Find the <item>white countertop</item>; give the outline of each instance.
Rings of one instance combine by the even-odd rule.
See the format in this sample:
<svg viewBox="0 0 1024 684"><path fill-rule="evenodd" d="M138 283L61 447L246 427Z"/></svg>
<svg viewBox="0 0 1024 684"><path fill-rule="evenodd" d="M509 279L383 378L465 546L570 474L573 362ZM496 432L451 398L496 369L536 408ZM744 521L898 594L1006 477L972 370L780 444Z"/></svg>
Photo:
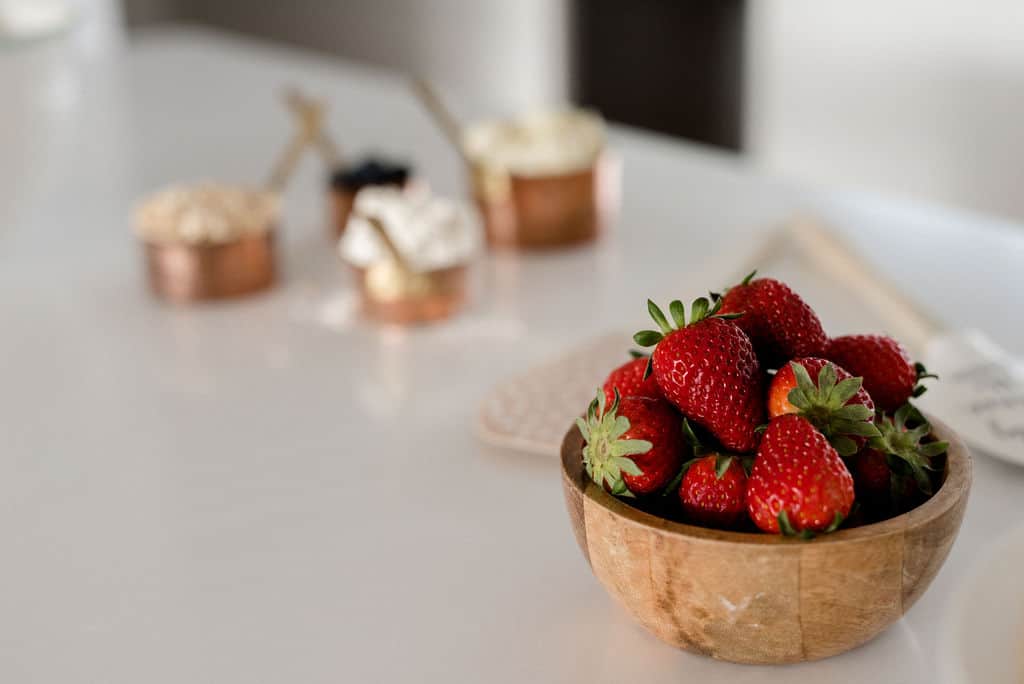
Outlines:
<svg viewBox="0 0 1024 684"><path fill-rule="evenodd" d="M187 309L167 307L148 296L128 219L138 197L161 184L188 179L261 180L293 127L276 96L281 85L294 82L331 100L330 126L346 151L378 149L409 160L442 192L464 194L457 158L393 74L197 30L148 33L130 43L123 77L86 77L78 113L13 225L0 226L0 536L4 541L0 590L0 680L5 682L214 683L289 682L720 682L931 681L938 631L949 595L987 541L1024 520L1024 471L980 456L968 516L948 562L924 598L895 626L861 649L826 661L781 669L737 666L673 650L642 631L605 595L576 547L563 506L556 460L484 448L472 433L479 401L497 381L599 333L643 323L645 297L667 298L678 275L798 210L813 210L839 226L887 272L947 322L981 327L1012 352L1024 356L1024 321L1019 312L1024 266L1024 229L974 215L858 194L801 189L764 177L730 156L619 128L612 145L624 166L623 207L614 231L598 245L570 252L488 259L476 271L476 301L466 314L444 325L407 331L377 327L350 317L347 278L325 238L322 168L308 156L286 197L283 286L264 297ZM841 311L824 316L834 330L848 324Z"/></svg>

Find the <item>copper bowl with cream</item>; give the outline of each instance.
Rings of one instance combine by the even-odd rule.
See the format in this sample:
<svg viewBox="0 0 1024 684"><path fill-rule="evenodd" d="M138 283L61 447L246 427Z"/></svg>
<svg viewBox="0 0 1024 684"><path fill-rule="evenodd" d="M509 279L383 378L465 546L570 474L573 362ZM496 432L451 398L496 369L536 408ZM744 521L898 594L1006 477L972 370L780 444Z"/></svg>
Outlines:
<svg viewBox="0 0 1024 684"><path fill-rule="evenodd" d="M383 322L402 325L426 323L447 319L462 309L467 301L468 266L461 264L419 273L411 286L396 288L394 276L385 265L366 268L352 266L364 312L368 317Z"/></svg>
<svg viewBox="0 0 1024 684"><path fill-rule="evenodd" d="M364 313L378 321L401 324L425 323L449 318L464 307L468 299L469 266L476 255L481 240L479 223L471 211L459 203L433 195L425 185L414 184L402 189L391 187L370 187L362 189L356 197L355 206L339 244L339 252L354 274Z"/></svg>
<svg viewBox="0 0 1024 684"><path fill-rule="evenodd" d="M377 158L367 158L355 165L340 167L333 172L329 180L330 214L330 236L336 240L343 234L352 211L357 193L365 187L405 187L410 180L410 170L408 166Z"/></svg>
<svg viewBox="0 0 1024 684"><path fill-rule="evenodd" d="M472 194L483 218L488 242L493 246L530 249L558 247L592 241L600 234L605 213L601 193L606 171L604 123L598 115L582 110L570 110L561 112L544 112L515 119L480 123L469 127L463 135L463 146L470 168Z"/></svg>

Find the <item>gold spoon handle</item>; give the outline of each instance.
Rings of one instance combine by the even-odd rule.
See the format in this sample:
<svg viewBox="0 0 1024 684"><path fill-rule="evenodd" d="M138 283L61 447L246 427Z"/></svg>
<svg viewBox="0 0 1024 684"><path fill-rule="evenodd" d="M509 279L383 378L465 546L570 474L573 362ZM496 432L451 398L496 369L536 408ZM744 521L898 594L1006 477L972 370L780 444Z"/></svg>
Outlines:
<svg viewBox="0 0 1024 684"><path fill-rule="evenodd" d="M304 131L300 131L293 136L288 145L275 163L265 187L277 194L283 190L292 174L306 146L310 141L308 134Z"/></svg>
<svg viewBox="0 0 1024 684"><path fill-rule="evenodd" d="M338 146L331 137L323 123L326 108L323 103L306 96L293 86L284 93L286 102L300 120L304 129L309 129L310 142L317 148L324 160L332 169L340 165L342 161Z"/></svg>
<svg viewBox="0 0 1024 684"><path fill-rule="evenodd" d="M322 103L306 97L295 88L288 88L284 94L285 103L291 109L299 123L299 128L275 164L267 183L267 188L278 193L284 189L305 149L309 145L315 145L328 165L334 168L340 164L340 154L337 146L323 128L325 108Z"/></svg>
<svg viewBox="0 0 1024 684"><path fill-rule="evenodd" d="M383 222L377 217L364 214L357 214L368 222L378 235L384 244L391 257L401 271L407 274L412 272L412 271L407 261L390 236Z"/></svg>
<svg viewBox="0 0 1024 684"><path fill-rule="evenodd" d="M462 126L443 102L431 84L426 79L415 77L411 79L411 88L420 102L430 114L447 139L464 160L466 156L462 141Z"/></svg>

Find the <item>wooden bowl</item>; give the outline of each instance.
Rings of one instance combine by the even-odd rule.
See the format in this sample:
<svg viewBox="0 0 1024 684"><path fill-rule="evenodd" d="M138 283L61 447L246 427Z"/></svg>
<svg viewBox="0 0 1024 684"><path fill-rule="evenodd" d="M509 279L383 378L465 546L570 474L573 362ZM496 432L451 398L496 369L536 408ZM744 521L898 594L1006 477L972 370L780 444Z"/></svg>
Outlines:
<svg viewBox="0 0 1024 684"><path fill-rule="evenodd" d="M608 593L650 632L673 646L721 659L743 663L774 664L814 660L842 653L868 641L901 617L925 591L943 563L959 531L971 483L971 455L955 433L930 417L935 436L950 443L943 483L934 496L908 513L874 524L843 530L806 541L765 534L718 531L671 521L643 512L617 499L590 480L582 464L583 438L575 426L567 433L562 446L563 487L570 518L578 542L593 571Z"/></svg>

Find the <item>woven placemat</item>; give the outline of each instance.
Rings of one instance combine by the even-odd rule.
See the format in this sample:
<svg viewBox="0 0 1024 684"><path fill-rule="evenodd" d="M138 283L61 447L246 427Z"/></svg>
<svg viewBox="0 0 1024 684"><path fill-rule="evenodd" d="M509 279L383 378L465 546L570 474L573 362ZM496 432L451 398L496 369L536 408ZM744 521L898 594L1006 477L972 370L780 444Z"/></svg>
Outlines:
<svg viewBox="0 0 1024 684"><path fill-rule="evenodd" d="M535 367L498 385L483 401L478 420L478 431L481 439L494 446L547 455L557 454L563 437L576 416L584 411L611 369L629 359L628 350L634 346L628 331L599 337L551 361Z"/></svg>

